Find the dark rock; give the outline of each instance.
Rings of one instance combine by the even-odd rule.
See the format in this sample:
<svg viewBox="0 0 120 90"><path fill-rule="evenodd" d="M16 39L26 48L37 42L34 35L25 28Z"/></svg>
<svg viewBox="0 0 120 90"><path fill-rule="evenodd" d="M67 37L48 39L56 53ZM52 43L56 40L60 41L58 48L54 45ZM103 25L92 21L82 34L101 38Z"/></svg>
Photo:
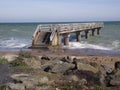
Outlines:
<svg viewBox="0 0 120 90"><path fill-rule="evenodd" d="M115 69L119 69L120 71L120 61L115 62L115 66L114 64Z"/></svg>
<svg viewBox="0 0 120 90"><path fill-rule="evenodd" d="M42 60L50 60L50 58L46 56L42 56L41 59Z"/></svg>
<svg viewBox="0 0 120 90"><path fill-rule="evenodd" d="M18 83L24 83L20 80L18 80L14 79L13 81L15 84Z"/></svg>
<svg viewBox="0 0 120 90"><path fill-rule="evenodd" d="M66 75L69 76L70 75L74 75L78 77L79 79L80 80L84 78L88 83L93 84L98 84L99 85L100 84L98 75L90 71L82 70L77 70L73 71L70 71L66 72L65 76Z"/></svg>
<svg viewBox="0 0 120 90"><path fill-rule="evenodd" d="M93 62L90 62L89 64L94 67L97 67L98 66L97 63Z"/></svg>
<svg viewBox="0 0 120 90"><path fill-rule="evenodd" d="M78 69L77 64L76 58L75 60L74 58L72 63L76 66L71 70L75 70Z"/></svg>
<svg viewBox="0 0 120 90"><path fill-rule="evenodd" d="M44 70L45 72L49 72L53 69L52 68L51 66L47 66Z"/></svg>
<svg viewBox="0 0 120 90"><path fill-rule="evenodd" d="M68 62L69 64L70 61L68 57L67 58L63 57L61 60L61 61L66 62Z"/></svg>

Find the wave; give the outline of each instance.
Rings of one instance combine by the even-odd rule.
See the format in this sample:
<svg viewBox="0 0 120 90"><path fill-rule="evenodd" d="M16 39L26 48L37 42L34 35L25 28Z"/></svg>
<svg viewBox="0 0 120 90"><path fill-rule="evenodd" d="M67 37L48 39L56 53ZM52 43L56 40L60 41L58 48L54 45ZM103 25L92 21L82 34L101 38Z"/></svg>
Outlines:
<svg viewBox="0 0 120 90"><path fill-rule="evenodd" d="M25 39L21 39L9 38L11 39L0 40L0 48L22 48L26 47L30 45L30 41Z"/></svg>
<svg viewBox="0 0 120 90"><path fill-rule="evenodd" d="M116 40L112 42L112 45L114 49L119 49L120 47L120 41L118 40Z"/></svg>
<svg viewBox="0 0 120 90"><path fill-rule="evenodd" d="M70 45L65 48L74 49L82 49L87 48L92 49L105 50L112 50L112 48L102 46L86 43L88 42L80 42L82 43L78 42L71 42L68 44Z"/></svg>
<svg viewBox="0 0 120 90"><path fill-rule="evenodd" d="M113 41L112 41L110 45L100 44L95 44L93 43L91 44L86 41L76 42L71 42L70 41L69 46L64 46L65 48L72 49L90 49L105 50L115 50L120 51L120 41L119 40L115 40ZM16 38L10 37L12 38L9 38L5 39L5 38L0 40L0 48L28 48L31 44L31 40L30 39L26 39L20 38L22 39Z"/></svg>

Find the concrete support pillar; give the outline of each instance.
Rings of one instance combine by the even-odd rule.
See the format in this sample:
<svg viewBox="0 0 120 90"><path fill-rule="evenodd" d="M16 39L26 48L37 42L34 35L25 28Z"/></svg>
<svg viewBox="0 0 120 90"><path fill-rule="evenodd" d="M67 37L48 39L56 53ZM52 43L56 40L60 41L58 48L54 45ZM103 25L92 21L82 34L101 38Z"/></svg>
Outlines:
<svg viewBox="0 0 120 90"><path fill-rule="evenodd" d="M58 35L58 44L59 46L62 45L62 40L61 42L62 38L62 35Z"/></svg>
<svg viewBox="0 0 120 90"><path fill-rule="evenodd" d="M80 42L81 38L81 32L76 32L77 43L78 42Z"/></svg>
<svg viewBox="0 0 120 90"><path fill-rule="evenodd" d="M69 40L70 34L67 33L63 35L64 37L64 45L69 45Z"/></svg>
<svg viewBox="0 0 120 90"><path fill-rule="evenodd" d="M86 39L89 38L89 31L85 31L85 37Z"/></svg>
<svg viewBox="0 0 120 90"><path fill-rule="evenodd" d="M93 29L92 32L92 36L95 36L95 29Z"/></svg>
<svg viewBox="0 0 120 90"><path fill-rule="evenodd" d="M98 27L97 31L97 35L101 34L100 33L100 29Z"/></svg>

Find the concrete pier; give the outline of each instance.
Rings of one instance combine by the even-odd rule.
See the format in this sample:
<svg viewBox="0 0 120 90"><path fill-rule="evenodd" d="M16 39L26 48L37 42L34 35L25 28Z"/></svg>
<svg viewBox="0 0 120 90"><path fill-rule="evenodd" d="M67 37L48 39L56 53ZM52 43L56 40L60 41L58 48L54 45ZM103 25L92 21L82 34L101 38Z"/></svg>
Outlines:
<svg viewBox="0 0 120 90"><path fill-rule="evenodd" d="M48 24L38 25L36 30L33 35L32 44L31 48L47 47L52 46L61 46L62 44L62 36L64 40L64 45L69 45L69 38L71 33L76 33L76 38L78 43L79 42L81 41L81 33L84 32L85 32L85 37L86 39L90 37L90 31L92 35L92 36L99 35L100 33L100 29L104 26L103 23L71 23L67 24Z"/></svg>

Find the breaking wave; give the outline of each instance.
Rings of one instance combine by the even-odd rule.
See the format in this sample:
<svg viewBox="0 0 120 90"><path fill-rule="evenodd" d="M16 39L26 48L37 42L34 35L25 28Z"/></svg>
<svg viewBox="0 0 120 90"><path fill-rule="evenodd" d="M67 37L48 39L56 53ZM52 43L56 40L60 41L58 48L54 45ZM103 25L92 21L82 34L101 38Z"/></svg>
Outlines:
<svg viewBox="0 0 120 90"><path fill-rule="evenodd" d="M0 48L22 48L26 47L30 45L30 41L25 39L19 39L12 38L8 39L5 39L0 41Z"/></svg>
<svg viewBox="0 0 120 90"><path fill-rule="evenodd" d="M112 48L102 46L98 45L90 44L86 42L80 42L82 43L76 42L70 42L68 47L67 45L67 48L72 49L84 49L85 48L92 49L105 50L112 50Z"/></svg>

